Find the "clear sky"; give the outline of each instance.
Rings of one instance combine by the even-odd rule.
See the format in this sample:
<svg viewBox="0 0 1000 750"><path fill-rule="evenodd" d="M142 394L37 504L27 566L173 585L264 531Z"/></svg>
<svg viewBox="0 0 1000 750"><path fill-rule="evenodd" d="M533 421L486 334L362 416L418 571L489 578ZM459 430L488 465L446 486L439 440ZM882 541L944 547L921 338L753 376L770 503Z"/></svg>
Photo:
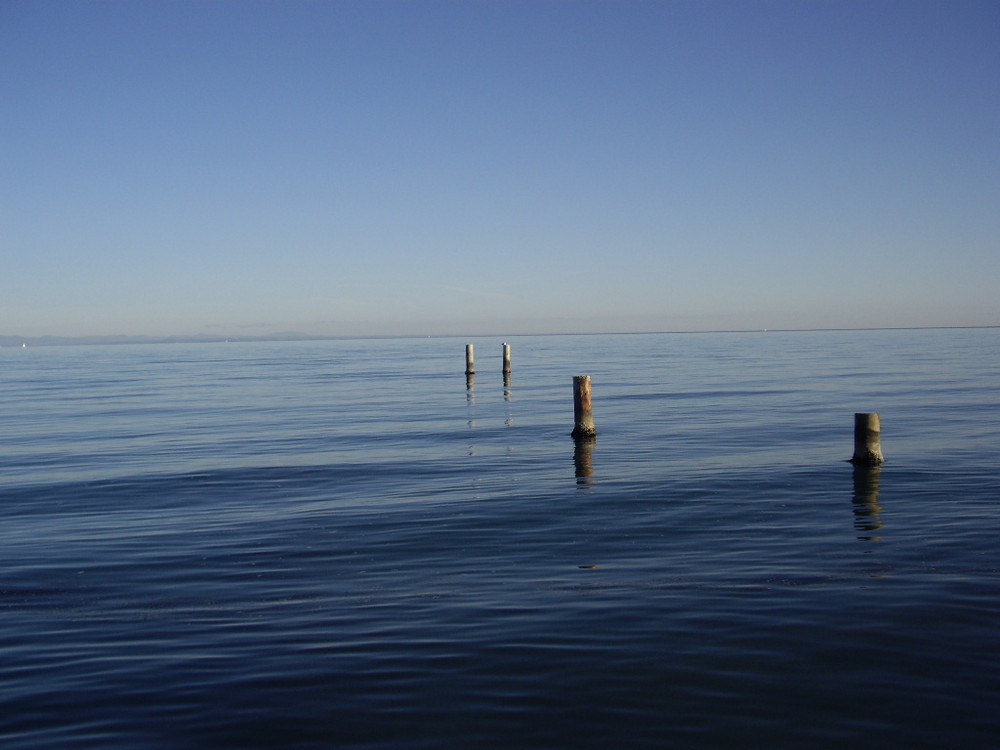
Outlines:
<svg viewBox="0 0 1000 750"><path fill-rule="evenodd" d="M335 1L2 0L0 9L0 333L9 335L242 334L413 335L1000 324L1000 4L994 0L589 0Z"/></svg>

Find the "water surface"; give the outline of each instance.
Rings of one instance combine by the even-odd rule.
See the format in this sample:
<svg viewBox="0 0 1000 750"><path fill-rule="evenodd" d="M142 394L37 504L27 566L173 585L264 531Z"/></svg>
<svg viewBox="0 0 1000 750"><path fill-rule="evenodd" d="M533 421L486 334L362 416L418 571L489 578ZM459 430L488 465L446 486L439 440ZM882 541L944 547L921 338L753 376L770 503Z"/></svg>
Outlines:
<svg viewBox="0 0 1000 750"><path fill-rule="evenodd" d="M855 747L993 747L1000 732L1000 569L998 495L1000 329L514 337L511 381L500 375L500 339L441 339L0 349L0 654L0 737L5 748L316 747L358 748ZM880 412L886 465L858 471L849 462L855 411ZM598 438L592 445L572 441L572 375L591 374ZM464 375L464 343L475 343L478 372L470 385Z"/></svg>

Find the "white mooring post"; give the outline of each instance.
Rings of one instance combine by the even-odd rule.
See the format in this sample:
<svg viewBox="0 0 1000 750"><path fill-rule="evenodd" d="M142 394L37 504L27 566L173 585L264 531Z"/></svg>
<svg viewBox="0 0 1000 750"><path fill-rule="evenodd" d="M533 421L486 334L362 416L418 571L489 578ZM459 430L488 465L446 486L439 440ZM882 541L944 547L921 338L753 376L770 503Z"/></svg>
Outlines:
<svg viewBox="0 0 1000 750"><path fill-rule="evenodd" d="M851 461L854 465L877 466L884 462L880 441L880 415L876 413L855 413L854 436L854 452Z"/></svg>
<svg viewBox="0 0 1000 750"><path fill-rule="evenodd" d="M574 415L575 425L572 434L573 438L581 438L594 437L596 433L596 427L594 423L592 411L592 398L591 379L589 375L582 375L573 377L574 393Z"/></svg>

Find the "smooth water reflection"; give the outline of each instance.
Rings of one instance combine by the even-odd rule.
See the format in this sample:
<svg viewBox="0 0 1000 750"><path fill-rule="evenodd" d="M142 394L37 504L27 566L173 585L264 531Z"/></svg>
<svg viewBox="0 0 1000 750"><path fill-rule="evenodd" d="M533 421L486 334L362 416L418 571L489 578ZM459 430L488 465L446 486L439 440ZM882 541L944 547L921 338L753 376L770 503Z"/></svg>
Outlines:
<svg viewBox="0 0 1000 750"><path fill-rule="evenodd" d="M883 528L882 515L882 507L879 500L881 477L881 466L855 466L853 472L853 481L854 487L852 500L855 519L854 525L856 530L863 533L857 538L867 541L880 541L882 537L872 535Z"/></svg>
<svg viewBox="0 0 1000 750"><path fill-rule="evenodd" d="M582 437L574 439L574 460L575 474L578 485L588 485L594 482L593 477L594 472L593 461L593 452L596 445L596 437Z"/></svg>

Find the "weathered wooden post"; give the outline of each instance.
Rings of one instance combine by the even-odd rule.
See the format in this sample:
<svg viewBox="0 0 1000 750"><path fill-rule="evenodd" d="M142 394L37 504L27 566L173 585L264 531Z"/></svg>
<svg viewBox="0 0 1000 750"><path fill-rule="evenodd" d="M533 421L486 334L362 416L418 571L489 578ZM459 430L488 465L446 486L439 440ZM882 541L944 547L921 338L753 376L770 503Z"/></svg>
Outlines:
<svg viewBox="0 0 1000 750"><path fill-rule="evenodd" d="M575 426L571 434L575 438L595 437L596 433L596 427L594 423L592 412L592 397L591 380L589 375L582 375L573 377L574 393L574 414Z"/></svg>
<svg viewBox="0 0 1000 750"><path fill-rule="evenodd" d="M506 343L503 343L502 348L502 372L507 375L511 372L510 349L510 345Z"/></svg>
<svg viewBox="0 0 1000 750"><path fill-rule="evenodd" d="M851 461L854 465L875 466L882 464L884 460L880 443L880 415L876 413L855 413L854 434L854 452Z"/></svg>
<svg viewBox="0 0 1000 750"><path fill-rule="evenodd" d="M475 373L474 358L474 350L472 344L466 344L466 366L465 375L471 375Z"/></svg>

